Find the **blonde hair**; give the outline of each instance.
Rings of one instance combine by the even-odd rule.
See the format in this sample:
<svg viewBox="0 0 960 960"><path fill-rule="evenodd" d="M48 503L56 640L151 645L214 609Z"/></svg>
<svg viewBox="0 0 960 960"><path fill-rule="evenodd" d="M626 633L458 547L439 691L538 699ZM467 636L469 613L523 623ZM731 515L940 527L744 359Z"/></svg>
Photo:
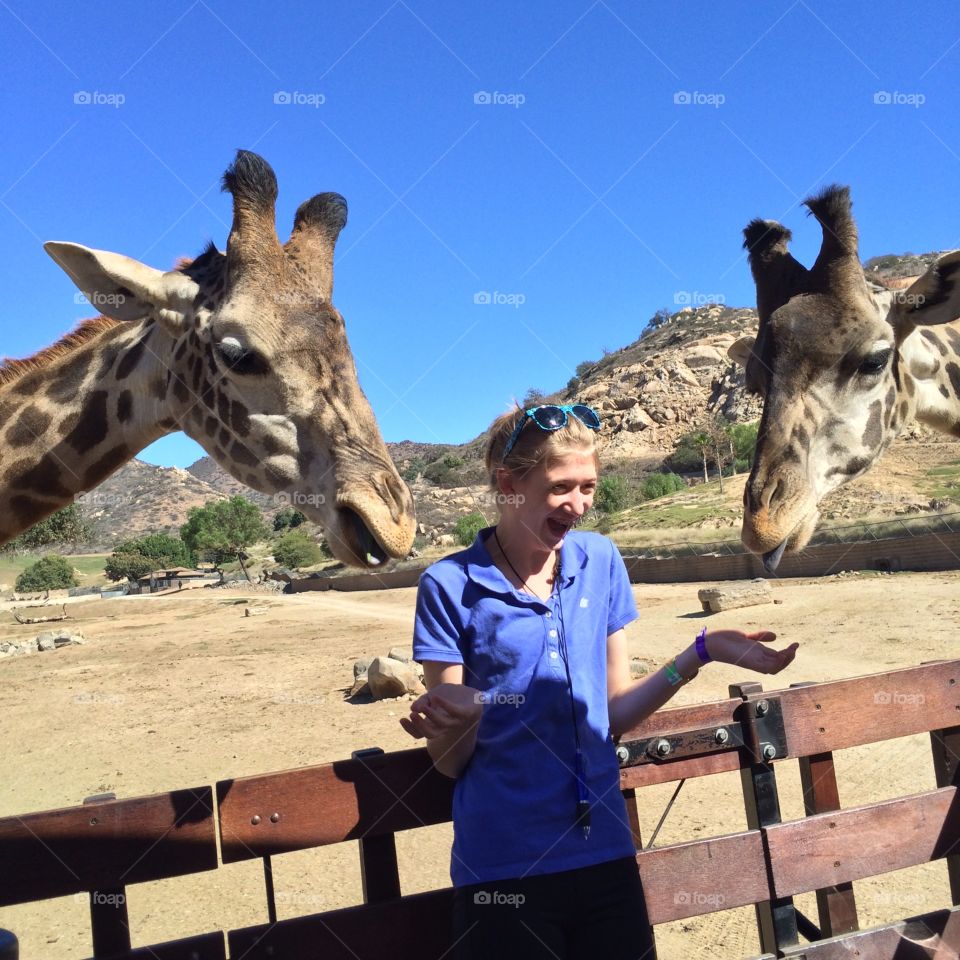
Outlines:
<svg viewBox="0 0 960 960"><path fill-rule="evenodd" d="M599 458L596 446L596 431L589 429L576 416L568 415L566 425L557 431L546 431L533 424L525 424L507 457L502 454L520 421L526 417L525 410L519 406L496 418L488 430L485 452L485 463L490 491L498 490L497 471L502 468L524 475L542 463L549 467L559 460L571 454L592 454L596 466L599 472Z"/></svg>

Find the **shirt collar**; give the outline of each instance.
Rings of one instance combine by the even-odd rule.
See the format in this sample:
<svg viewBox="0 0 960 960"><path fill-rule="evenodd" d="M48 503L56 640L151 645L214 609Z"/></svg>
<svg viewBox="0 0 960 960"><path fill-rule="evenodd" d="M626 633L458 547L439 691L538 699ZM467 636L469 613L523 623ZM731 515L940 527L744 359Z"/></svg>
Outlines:
<svg viewBox="0 0 960 960"><path fill-rule="evenodd" d="M467 553L467 574L472 581L494 593L513 595L517 593L493 561L485 543L487 537L491 536L495 527L486 527L479 532ZM565 537L561 553L561 566L563 586L569 585L588 560L588 554L575 533L571 532ZM538 598L530 597L531 601L543 603Z"/></svg>

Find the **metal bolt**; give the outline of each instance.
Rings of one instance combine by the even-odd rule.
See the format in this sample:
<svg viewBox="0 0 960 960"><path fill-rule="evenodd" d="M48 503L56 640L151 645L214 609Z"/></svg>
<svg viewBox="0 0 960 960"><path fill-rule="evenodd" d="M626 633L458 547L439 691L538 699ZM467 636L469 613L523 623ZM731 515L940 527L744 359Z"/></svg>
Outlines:
<svg viewBox="0 0 960 960"><path fill-rule="evenodd" d="M776 757L777 753L776 748L773 744L768 743L763 745L762 750L763 757L767 760L771 760Z"/></svg>
<svg viewBox="0 0 960 960"><path fill-rule="evenodd" d="M726 744L729 740L729 731L725 728L721 727L716 730L715 735L715 742L718 744Z"/></svg>
<svg viewBox="0 0 960 960"><path fill-rule="evenodd" d="M280 815L277 811L271 815L270 819L272 823L277 823L280 819Z"/></svg>
<svg viewBox="0 0 960 960"><path fill-rule="evenodd" d="M254 825L258 825L261 821L261 817L258 815L254 815L251 819L251 823Z"/></svg>
<svg viewBox="0 0 960 960"><path fill-rule="evenodd" d="M756 703L756 712L757 716L763 716L767 713L769 709L769 704L767 700L761 700Z"/></svg>
<svg viewBox="0 0 960 960"><path fill-rule="evenodd" d="M625 763L629 760L629 749L625 746L621 745L616 748L616 754L618 761L621 765Z"/></svg>
<svg viewBox="0 0 960 960"><path fill-rule="evenodd" d="M665 739L660 739L656 745L656 752L659 756L664 757L668 755L671 751L671 744Z"/></svg>

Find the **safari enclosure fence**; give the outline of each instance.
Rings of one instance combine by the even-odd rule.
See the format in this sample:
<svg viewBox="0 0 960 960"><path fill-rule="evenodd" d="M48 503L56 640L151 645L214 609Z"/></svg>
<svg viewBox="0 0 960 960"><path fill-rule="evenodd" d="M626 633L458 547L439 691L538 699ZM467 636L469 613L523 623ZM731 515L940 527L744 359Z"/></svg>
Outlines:
<svg viewBox="0 0 960 960"><path fill-rule="evenodd" d="M666 923L753 904L762 956L810 960L905 960L960 957L960 659L865 676L764 692L758 682L732 685L728 699L662 710L619 739L617 755L653 932ZM93 956L129 960L273 960L284 958L439 960L452 956L451 888L404 896L398 868L396 833L449 821L453 782L434 771L425 748L386 754L376 749L357 752L352 759L132 799L91 797L81 806L0 819L0 907L78 894L89 897ZM218 870L225 899L234 892L220 865L259 860L263 866L265 923L233 930L212 930L168 943L133 946L126 906L144 882ZM652 786L739 772L747 829L658 847L642 841L637 804ZM357 840L364 904L278 921L273 861L289 852ZM841 810L834 752L876 743L892 757L893 738L928 736L934 789ZM861 931L853 882L934 861L944 861L943 892L951 900L932 912ZM797 761L805 816L787 822L782 818L777 768ZM817 917L804 916L794 898L815 891ZM912 783L922 776L923 760L911 743ZM16 939L8 934L0 958L16 957Z"/></svg>

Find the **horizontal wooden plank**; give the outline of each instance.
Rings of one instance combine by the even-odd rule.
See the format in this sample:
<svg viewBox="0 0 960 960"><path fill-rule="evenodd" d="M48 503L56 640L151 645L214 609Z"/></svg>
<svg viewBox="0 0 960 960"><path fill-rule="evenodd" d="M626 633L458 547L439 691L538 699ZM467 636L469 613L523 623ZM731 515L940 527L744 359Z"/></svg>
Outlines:
<svg viewBox="0 0 960 960"><path fill-rule="evenodd" d="M641 852L637 855L650 921L654 925L737 907L770 899L761 832L753 830L740 833L673 845Z"/></svg>
<svg viewBox="0 0 960 960"><path fill-rule="evenodd" d="M217 868L217 853L211 788L207 786L138 798L118 800L0 819L0 906L15 904L211 870Z"/></svg>
<svg viewBox="0 0 960 960"><path fill-rule="evenodd" d="M222 856L225 863L404 830L451 820L453 781L434 770L427 751L421 748L405 751L220 782L216 786L218 802Z"/></svg>
<svg viewBox="0 0 960 960"><path fill-rule="evenodd" d="M317 957L326 960L421 960L451 956L453 889L449 888L376 904L364 905L230 931L228 935L229 956L252 960L274 960L278 957L297 958Z"/></svg>
<svg viewBox="0 0 960 960"><path fill-rule="evenodd" d="M620 772L620 789L640 788L660 783L689 779L715 774L740 770L742 766L749 765L749 761L740 750L730 750L724 752L657 762L645 763L623 768Z"/></svg>
<svg viewBox="0 0 960 960"><path fill-rule="evenodd" d="M816 815L805 819L766 827L766 834L775 892L778 897L786 897L939 859L960 848L960 791L955 785L932 791L860 807Z"/></svg>
<svg viewBox="0 0 960 960"><path fill-rule="evenodd" d="M741 699L735 698L662 709L656 712L622 735L621 740L645 739L660 735L665 731L682 731L693 730L711 726L717 727L733 723L735 713L742 703Z"/></svg>
<svg viewBox="0 0 960 960"><path fill-rule="evenodd" d="M784 960L892 960L943 960L960 956L960 907L955 907L864 931L858 931L814 943L784 948Z"/></svg>
<svg viewBox="0 0 960 960"><path fill-rule="evenodd" d="M224 932L218 931L187 938L133 949L127 952L106 958L99 957L90 960L226 960L226 946Z"/></svg>
<svg viewBox="0 0 960 960"><path fill-rule="evenodd" d="M929 731L956 725L960 716L960 659L906 669L778 691L768 693L780 697L786 731L789 756L800 757Z"/></svg>

